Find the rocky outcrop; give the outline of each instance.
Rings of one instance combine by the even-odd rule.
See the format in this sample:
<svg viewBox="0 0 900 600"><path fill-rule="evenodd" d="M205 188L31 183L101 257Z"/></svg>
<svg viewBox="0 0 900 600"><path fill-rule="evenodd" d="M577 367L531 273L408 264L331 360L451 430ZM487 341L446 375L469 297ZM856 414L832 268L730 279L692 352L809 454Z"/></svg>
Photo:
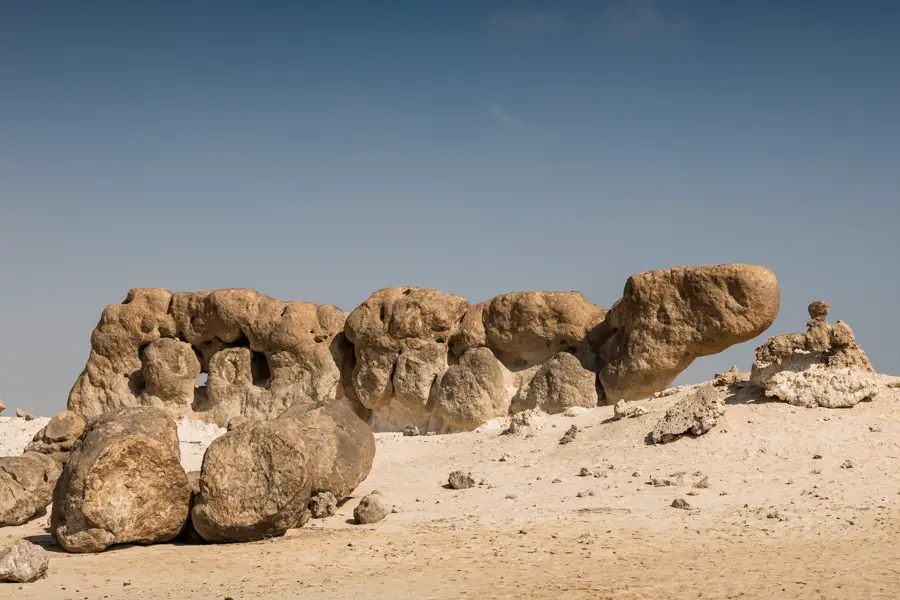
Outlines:
<svg viewBox="0 0 900 600"><path fill-rule="evenodd" d="M132 289L123 303L107 306L91 338L91 357L69 394L69 409L89 418L120 407L144 405L163 408L172 415L203 419L225 428L231 418L241 416L257 419L273 418L295 403L310 403L344 394L340 368L353 356L342 335L346 314L336 307L276 300L250 289L233 289L176 294L164 289ZM197 384L201 372L207 375L207 384Z"/></svg>
<svg viewBox="0 0 900 600"><path fill-rule="evenodd" d="M743 265L710 265L695 267L677 267L662 271L652 271L629 277L622 296L610 310L604 321L592 335L601 363L599 378L608 403L645 398L670 386L673 380L698 357L718 353L737 343L747 341L759 335L775 321L780 305L779 287L774 274L764 267Z"/></svg>
<svg viewBox="0 0 900 600"><path fill-rule="evenodd" d="M32 583L46 576L49 566L49 555L43 548L26 540L18 540L0 550L0 581L6 581L14 583Z"/></svg>
<svg viewBox="0 0 900 600"><path fill-rule="evenodd" d="M0 527L20 525L32 519L47 507L52 501L54 486L60 474L60 468L57 462L47 455L34 452L27 452L20 456L14 457L0 457Z"/></svg>
<svg viewBox="0 0 900 600"><path fill-rule="evenodd" d="M765 395L798 406L837 408L851 407L859 402L873 398L878 392L878 381L869 360L857 343L850 327L840 320L831 325L826 318L831 307L825 302L815 301L808 306L810 318L807 324L807 332L782 335L771 337L756 350L756 357L749 381L765 389Z"/></svg>
<svg viewBox="0 0 900 600"><path fill-rule="evenodd" d="M26 448L26 452L35 452L48 455L56 460L60 465L64 463L71 452L80 442L86 426L85 420L78 414L67 410L59 413L52 418L47 425L35 434L32 441Z"/></svg>
<svg viewBox="0 0 900 600"><path fill-rule="evenodd" d="M720 400L715 387L709 384L701 386L694 392L669 408L651 432L650 437L653 443L665 443L673 441L682 435L689 433L698 436L706 433L717 424L718 417L725 411L724 405Z"/></svg>
<svg viewBox="0 0 900 600"><path fill-rule="evenodd" d="M537 408L548 414L564 413L568 408L577 407L589 408L596 407L599 401L596 373L584 368L577 357L566 352L562 352L553 356L540 367L530 382L520 388L512 402L511 412L515 413L525 410Z"/></svg>
<svg viewBox="0 0 900 600"><path fill-rule="evenodd" d="M181 465L176 425L173 419L162 410L146 407L133 407L119 409L105 414L91 422L80 446L74 450L66 462L54 492L51 516L51 534L69 552L99 552L114 544L129 543L148 544L172 540L178 535L187 519L191 493L185 473Z"/></svg>

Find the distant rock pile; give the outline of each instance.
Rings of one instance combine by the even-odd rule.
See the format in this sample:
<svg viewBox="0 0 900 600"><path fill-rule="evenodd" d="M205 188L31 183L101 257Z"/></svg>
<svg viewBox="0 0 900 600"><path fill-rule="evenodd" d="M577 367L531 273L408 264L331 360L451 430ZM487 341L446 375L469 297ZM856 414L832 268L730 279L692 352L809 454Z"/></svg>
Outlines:
<svg viewBox="0 0 900 600"><path fill-rule="evenodd" d="M851 328L840 320L831 325L826 318L831 306L821 301L815 301L808 306L810 318L807 324L807 332L782 335L771 337L756 350L756 357L749 380L764 389L765 395L797 406L837 408L853 406L859 402L873 398L878 392L878 381L868 358L856 342Z"/></svg>
<svg viewBox="0 0 900 600"><path fill-rule="evenodd" d="M107 306L92 336L92 349L86 367L69 394L69 409L88 419L127 406L155 406L175 416L201 419L225 427L236 418L271 420L294 405L312 406L324 400L343 400L376 431L400 431L415 426L421 433L471 430L496 417L533 409L551 413L646 397L666 388L693 360L757 336L775 320L779 306L778 282L768 268L742 265L713 265L646 272L629 278L623 296L609 312L591 303L579 292L517 291L474 305L462 297L413 286L382 289L348 314L333 306L279 301L246 288L176 294L164 289L133 289L123 303Z"/></svg>

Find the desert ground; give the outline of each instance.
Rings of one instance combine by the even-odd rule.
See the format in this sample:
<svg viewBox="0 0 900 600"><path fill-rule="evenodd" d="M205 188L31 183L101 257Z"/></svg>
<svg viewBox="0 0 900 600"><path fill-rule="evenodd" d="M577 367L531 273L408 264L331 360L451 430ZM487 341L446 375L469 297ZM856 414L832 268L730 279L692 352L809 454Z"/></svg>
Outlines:
<svg viewBox="0 0 900 600"><path fill-rule="evenodd" d="M669 396L642 402L651 412L636 418L614 421L612 406L550 416L526 433L505 436L499 420L471 433L413 437L378 433L375 465L369 477L331 519L314 520L284 537L251 544L122 546L99 554L71 555L54 544L43 516L23 526L0 529L0 545L24 537L52 551L49 576L33 584L0 584L0 598L42 599L373 598L806 598L900 598L900 477L900 390L887 388L873 400L848 409L800 408L739 391L727 398L728 409L711 432L662 445L647 445L645 437L666 409L691 391L689 387ZM359 498L377 488L396 511L375 525L355 525L352 511ZM203 449L217 431L205 425L193 430L182 423L182 458L187 468L197 468ZM470 471L479 485L456 491L445 486L450 470ZM573 424L580 428L575 440L563 446L558 441ZM689 511L670 506L678 497L690 503ZM710 487L693 487L705 476ZM674 485L652 485L652 477ZM884 383L900 381L883 375Z"/></svg>

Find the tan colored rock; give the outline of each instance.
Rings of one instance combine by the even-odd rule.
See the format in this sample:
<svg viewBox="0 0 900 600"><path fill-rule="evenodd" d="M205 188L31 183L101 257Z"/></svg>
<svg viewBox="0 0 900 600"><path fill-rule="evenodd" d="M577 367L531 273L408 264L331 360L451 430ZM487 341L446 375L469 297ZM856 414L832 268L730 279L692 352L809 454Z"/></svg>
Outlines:
<svg viewBox="0 0 900 600"><path fill-rule="evenodd" d="M192 526L204 540L211 542L246 542L281 536L297 525L310 500L311 482L309 464L310 456L302 435L302 423L296 419L275 419L270 421L255 421L229 431L211 443L204 457L200 481L200 493L191 512Z"/></svg>
<svg viewBox="0 0 900 600"><path fill-rule="evenodd" d="M717 387L728 387L739 386L748 382L749 380L749 374L740 371L734 364L729 371L716 373L712 382L713 385Z"/></svg>
<svg viewBox="0 0 900 600"><path fill-rule="evenodd" d="M378 492L374 492L364 497L363 497L358 505L354 510L354 517L358 524L372 524L380 521L384 519L389 511Z"/></svg>
<svg viewBox="0 0 900 600"><path fill-rule="evenodd" d="M185 473L181 466L176 424L165 411L147 407L131 407L109 412L91 422L81 444L67 459L54 493L51 517L51 534L69 552L99 552L114 544L129 543L146 544L170 541L178 535L187 519L191 493Z"/></svg>
<svg viewBox="0 0 900 600"><path fill-rule="evenodd" d="M503 367L488 348L476 348L468 351L440 377L436 384L434 407L428 430L440 433L448 433L473 430L493 418L507 414L509 407L504 387Z"/></svg>
<svg viewBox="0 0 900 600"><path fill-rule="evenodd" d="M43 548L26 540L18 540L0 550L0 581L6 581L14 583L32 583L47 576L49 565L49 555Z"/></svg>
<svg viewBox="0 0 900 600"><path fill-rule="evenodd" d="M60 468L56 461L44 454L26 451L23 455L12 457L0 457L0 527L20 525L34 518L52 502L54 486L60 474Z"/></svg>
<svg viewBox="0 0 900 600"><path fill-rule="evenodd" d="M344 381L340 368L352 359L352 350L342 334L346 315L339 308L300 302L283 302L245 288L173 294L161 289L131 289L125 303L107 307L92 336L92 349L88 364L69 394L69 409L90 418L123 406L149 405L163 408L174 416L202 419L224 427L232 417L243 416L255 419L271 419L296 403L312 403L344 395ZM197 385L199 373L208 373L207 385Z"/></svg>
<svg viewBox="0 0 900 600"><path fill-rule="evenodd" d="M670 407L651 433L651 438L654 443L665 443L673 441L682 435L688 433L698 436L706 433L717 424L718 417L724 412L725 408L719 397L715 387L709 384L701 386L693 393Z"/></svg>
<svg viewBox="0 0 900 600"><path fill-rule="evenodd" d="M622 296L610 310L604 321L591 336L601 363L600 380L608 403L645 398L670 386L673 380L698 357L716 354L735 344L753 339L767 329L777 317L780 304L778 283L773 273L764 267L732 264L674 268L662 271L651 271L629 277Z"/></svg>
<svg viewBox="0 0 900 600"><path fill-rule="evenodd" d="M86 426L85 420L79 415L71 411L62 411L53 417L45 427L36 434L26 448L26 452L36 452L48 455L61 464L68 458L69 454L80 442Z"/></svg>
<svg viewBox="0 0 900 600"><path fill-rule="evenodd" d="M16 408L16 417L21 418L27 421L30 421L34 419L34 416L29 413L29 412L22 408Z"/></svg>
<svg viewBox="0 0 900 600"><path fill-rule="evenodd" d="M511 413L537 408L548 414L559 414L572 407L592 408L597 406L599 399L597 388L596 374L584 368L577 356L563 352L552 357L543 364L528 384L522 387L514 398L510 409Z"/></svg>
<svg viewBox="0 0 900 600"><path fill-rule="evenodd" d="M830 325L826 318L831 306L821 301L815 301L808 306L809 317L806 334L794 333L771 337L756 350L756 357L750 377L751 382L763 388L766 396L779 399L793 405L810 407L845 408L853 406L861 401L870 400L877 395L879 383L869 360L857 343L850 327L840 320Z"/></svg>

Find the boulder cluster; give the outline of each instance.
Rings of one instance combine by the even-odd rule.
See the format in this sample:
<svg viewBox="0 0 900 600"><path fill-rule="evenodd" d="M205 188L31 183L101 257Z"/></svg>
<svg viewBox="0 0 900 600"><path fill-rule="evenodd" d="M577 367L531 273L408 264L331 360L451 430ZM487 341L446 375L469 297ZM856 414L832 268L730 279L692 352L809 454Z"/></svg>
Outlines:
<svg viewBox="0 0 900 600"><path fill-rule="evenodd" d="M311 407L324 400L341 400L377 431L399 431L414 427L423 432L447 433L474 429L491 419L533 409L550 413L646 397L666 388L693 360L755 337L770 326L779 311L779 288L773 273L764 267L741 265L713 265L646 272L627 279L623 296L608 311L592 304L580 292L513 292L473 305L462 297L413 286L379 290L348 315L335 306L279 301L246 288L177 294L164 289L133 289L122 304L108 305L92 335L90 358L69 394L68 409L89 419L122 407L151 405L176 417L201 419L225 427L242 419L271 420L293 406Z"/></svg>

